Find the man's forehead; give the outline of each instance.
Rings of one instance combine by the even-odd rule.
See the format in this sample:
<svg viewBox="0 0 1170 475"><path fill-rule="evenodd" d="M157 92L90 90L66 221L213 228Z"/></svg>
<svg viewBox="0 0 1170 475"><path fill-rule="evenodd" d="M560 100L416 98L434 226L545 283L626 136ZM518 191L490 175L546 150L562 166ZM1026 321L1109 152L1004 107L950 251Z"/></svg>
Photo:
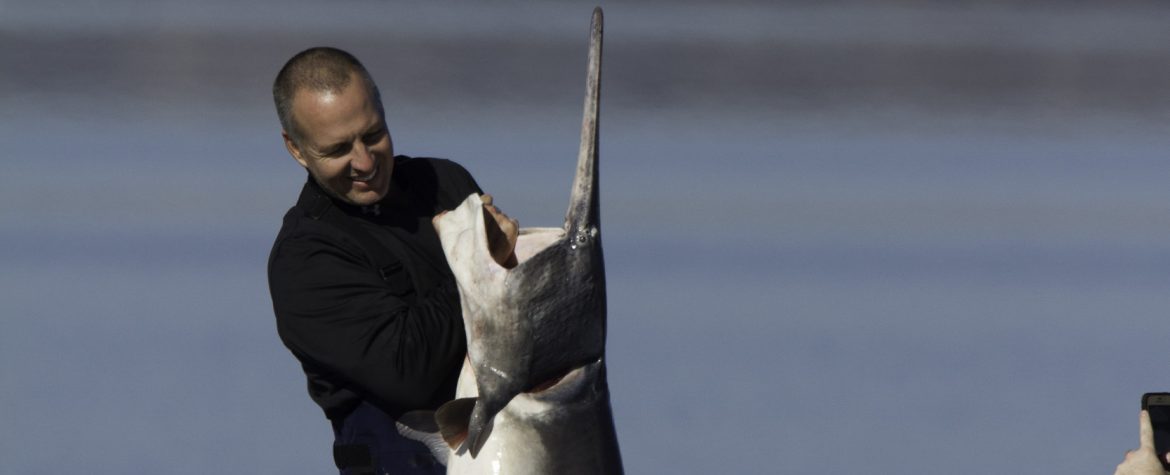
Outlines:
<svg viewBox="0 0 1170 475"><path fill-rule="evenodd" d="M366 133L364 129L381 122L381 114L366 90L351 83L343 90L313 90L306 88L298 91L294 96L292 111L293 118L306 142L311 145L326 146L352 139L354 134Z"/></svg>
<svg viewBox="0 0 1170 475"><path fill-rule="evenodd" d="M313 112L322 107L335 103L339 98L342 90L336 89L315 89L307 87L301 87L294 93L292 101L292 109L294 116L298 116L302 121L311 120L317 116Z"/></svg>

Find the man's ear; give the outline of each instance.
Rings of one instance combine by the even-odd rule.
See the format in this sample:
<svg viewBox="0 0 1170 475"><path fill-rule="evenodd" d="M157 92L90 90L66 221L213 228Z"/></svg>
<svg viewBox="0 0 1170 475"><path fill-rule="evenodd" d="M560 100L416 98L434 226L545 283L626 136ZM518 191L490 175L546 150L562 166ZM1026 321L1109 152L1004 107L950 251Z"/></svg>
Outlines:
<svg viewBox="0 0 1170 475"><path fill-rule="evenodd" d="M282 130L282 137L287 150L292 157L303 167L307 169L308 168L306 159L303 156L300 148L285 130Z"/></svg>

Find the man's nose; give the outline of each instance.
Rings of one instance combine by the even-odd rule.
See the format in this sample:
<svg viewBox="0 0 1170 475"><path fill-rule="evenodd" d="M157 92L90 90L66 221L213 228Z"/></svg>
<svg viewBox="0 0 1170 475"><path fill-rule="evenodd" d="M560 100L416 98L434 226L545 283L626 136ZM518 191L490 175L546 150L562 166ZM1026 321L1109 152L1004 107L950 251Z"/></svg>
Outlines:
<svg viewBox="0 0 1170 475"><path fill-rule="evenodd" d="M353 151L354 155L351 161L351 167L359 172L365 173L373 170L374 166L374 158L369 148L363 143L359 143L353 147Z"/></svg>

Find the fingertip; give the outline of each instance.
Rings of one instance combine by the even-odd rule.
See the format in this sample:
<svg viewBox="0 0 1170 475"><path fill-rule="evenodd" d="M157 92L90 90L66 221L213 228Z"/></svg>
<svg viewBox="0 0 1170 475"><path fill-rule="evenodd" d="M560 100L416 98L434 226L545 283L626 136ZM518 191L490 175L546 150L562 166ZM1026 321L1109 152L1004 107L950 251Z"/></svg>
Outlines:
<svg viewBox="0 0 1170 475"><path fill-rule="evenodd" d="M1139 445L1143 448L1148 448L1153 451L1155 445L1152 425L1147 411L1143 410L1140 415Z"/></svg>

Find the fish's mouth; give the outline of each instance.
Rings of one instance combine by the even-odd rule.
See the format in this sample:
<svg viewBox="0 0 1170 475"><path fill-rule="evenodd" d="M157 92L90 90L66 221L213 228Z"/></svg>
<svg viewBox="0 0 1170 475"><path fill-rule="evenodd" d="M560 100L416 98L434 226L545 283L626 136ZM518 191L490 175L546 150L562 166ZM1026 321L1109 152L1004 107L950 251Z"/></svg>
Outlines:
<svg viewBox="0 0 1170 475"><path fill-rule="evenodd" d="M537 385L525 393L532 394L537 394L545 392L558 384L571 374L574 371L579 371L582 367L577 367L562 374Z"/></svg>
<svg viewBox="0 0 1170 475"><path fill-rule="evenodd" d="M598 374L603 364L603 358L598 358L588 363L574 367L559 375L534 386L529 390L523 393L537 400L553 400L560 399L571 400L576 399L589 384L589 382L598 380Z"/></svg>

